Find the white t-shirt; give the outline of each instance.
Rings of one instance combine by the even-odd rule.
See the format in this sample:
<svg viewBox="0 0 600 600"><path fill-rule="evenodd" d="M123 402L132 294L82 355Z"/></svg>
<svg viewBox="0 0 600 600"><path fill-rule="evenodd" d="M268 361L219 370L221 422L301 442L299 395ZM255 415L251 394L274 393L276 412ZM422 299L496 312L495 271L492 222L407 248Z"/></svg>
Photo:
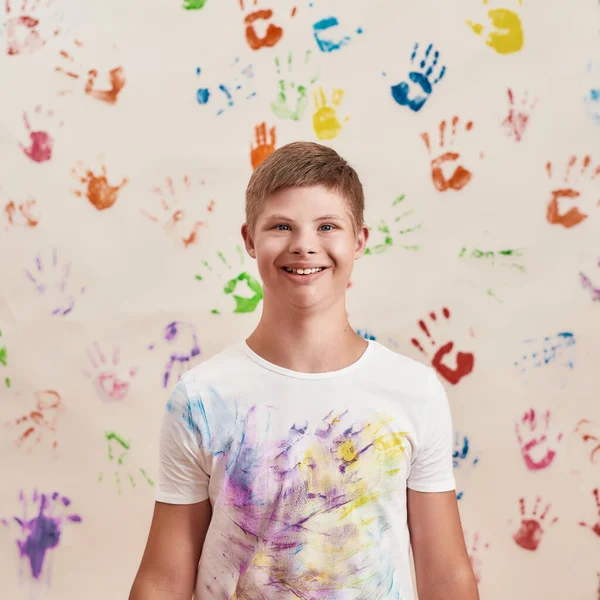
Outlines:
<svg viewBox="0 0 600 600"><path fill-rule="evenodd" d="M413 600L406 507L406 487L423 492L441 492L455 490L452 460L452 424L447 396L433 369L371 341L362 356L349 367L326 373L301 373L277 366L258 356L243 340L186 372L171 393L161 426L160 465L155 500L165 503L188 504L210 499L214 511L198 567L195 600L325 600Z"/></svg>

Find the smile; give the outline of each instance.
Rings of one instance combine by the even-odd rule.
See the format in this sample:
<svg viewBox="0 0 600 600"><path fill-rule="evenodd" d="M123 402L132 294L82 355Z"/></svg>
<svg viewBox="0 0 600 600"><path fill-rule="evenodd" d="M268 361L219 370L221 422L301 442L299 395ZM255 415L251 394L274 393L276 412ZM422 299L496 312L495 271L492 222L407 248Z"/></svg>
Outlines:
<svg viewBox="0 0 600 600"><path fill-rule="evenodd" d="M310 269L290 269L286 267L283 267L282 270L288 278L298 283L310 283L314 281L318 278L322 276L323 272L328 268L326 267L321 267Z"/></svg>

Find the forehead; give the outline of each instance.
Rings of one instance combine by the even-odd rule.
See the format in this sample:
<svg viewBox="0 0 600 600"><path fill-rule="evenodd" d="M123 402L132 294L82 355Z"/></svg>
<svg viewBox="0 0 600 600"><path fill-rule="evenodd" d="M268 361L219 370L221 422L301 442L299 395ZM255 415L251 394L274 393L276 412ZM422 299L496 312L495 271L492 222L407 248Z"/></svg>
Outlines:
<svg viewBox="0 0 600 600"><path fill-rule="evenodd" d="M321 214L334 213L344 218L350 219L351 217L348 207L348 202L344 197L334 190L329 190L320 185L318 186L286 188L268 196L264 199L260 218L267 218L272 214L302 214L310 216L317 216Z"/></svg>

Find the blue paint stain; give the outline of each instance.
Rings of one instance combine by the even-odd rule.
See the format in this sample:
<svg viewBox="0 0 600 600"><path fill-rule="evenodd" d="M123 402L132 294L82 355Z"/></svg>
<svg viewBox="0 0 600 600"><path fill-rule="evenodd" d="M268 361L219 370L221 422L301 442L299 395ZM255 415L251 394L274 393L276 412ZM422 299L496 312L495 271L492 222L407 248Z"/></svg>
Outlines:
<svg viewBox="0 0 600 600"><path fill-rule="evenodd" d="M322 52L329 53L344 47L350 42L351 38L348 36L343 36L342 38L332 39L329 35L325 36L325 32L328 30L339 26L338 18L331 16L322 19L313 24L313 34L319 48Z"/></svg>
<svg viewBox="0 0 600 600"><path fill-rule="evenodd" d="M587 66L587 72L590 77L593 74L596 78L596 80L584 97L584 102L587 113L595 123L600 124L600 63L591 59Z"/></svg>
<svg viewBox="0 0 600 600"><path fill-rule="evenodd" d="M446 70L445 66L438 67L440 54L438 50L434 50L433 44L428 45L421 60L416 63L419 46L419 43L415 43L410 59L411 65L415 65L415 69L409 72L408 77L409 82L403 81L390 87L391 94L394 100L401 106L406 106L414 112L418 112L425 104L432 93L435 85L444 77ZM433 75L437 70L437 76Z"/></svg>
<svg viewBox="0 0 600 600"><path fill-rule="evenodd" d="M365 339L374 341L376 340L376 336L375 336L364 329L358 329L357 328L356 333Z"/></svg>

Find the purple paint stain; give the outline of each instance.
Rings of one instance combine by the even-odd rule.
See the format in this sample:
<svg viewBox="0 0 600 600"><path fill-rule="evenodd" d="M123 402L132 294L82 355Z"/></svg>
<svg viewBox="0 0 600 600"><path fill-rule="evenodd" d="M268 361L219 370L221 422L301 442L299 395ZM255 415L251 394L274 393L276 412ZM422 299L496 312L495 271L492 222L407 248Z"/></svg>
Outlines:
<svg viewBox="0 0 600 600"><path fill-rule="evenodd" d="M42 572L47 551L58 546L60 539L62 526L65 521L78 523L82 521L81 517L75 514L63 515L57 514L61 503L65 507L69 506L71 502L67 497L62 496L56 491L51 496L34 491L32 498L33 503L39 505L39 513L31 519L27 519L27 501L22 491L18 497L23 507L23 517L13 516L13 520L21 527L21 538L17 542L21 558L26 557L30 564L32 576L38 580ZM6 519L1 519L4 526L9 524Z"/></svg>

